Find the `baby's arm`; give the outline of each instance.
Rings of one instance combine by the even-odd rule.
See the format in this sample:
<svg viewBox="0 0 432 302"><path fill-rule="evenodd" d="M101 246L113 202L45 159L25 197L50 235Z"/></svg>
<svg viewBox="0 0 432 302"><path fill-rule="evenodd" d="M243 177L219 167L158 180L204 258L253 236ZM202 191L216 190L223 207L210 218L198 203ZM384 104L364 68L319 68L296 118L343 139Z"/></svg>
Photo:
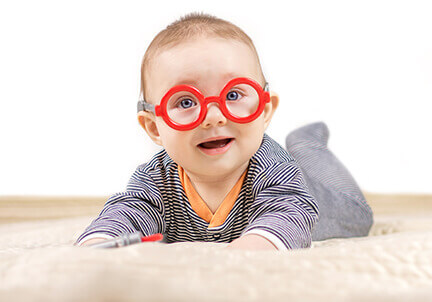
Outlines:
<svg viewBox="0 0 432 302"><path fill-rule="evenodd" d="M139 195L132 192L127 192L118 194L112 196L104 207L101 213L90 225L78 239L76 245L82 246L94 243L92 239L98 239L98 242L116 237L128 233L132 233L139 231L145 236L163 232L165 227L161 214L150 204L138 196Z"/></svg>
<svg viewBox="0 0 432 302"><path fill-rule="evenodd" d="M242 235L235 244L235 246L250 246L254 249L258 249L267 243L262 240L267 239L271 243L279 250L302 248L310 247L311 241L311 232L318 218L318 208L315 200L309 193L299 169L295 162L287 163L275 163L263 170L261 174L257 176L258 181L255 187L260 190L257 194L254 202L251 206L249 211L249 224L244 230ZM263 239L257 239L257 236L262 236ZM253 237L246 236L256 235Z"/></svg>
<svg viewBox="0 0 432 302"><path fill-rule="evenodd" d="M119 236L126 233L131 233L139 231L145 236L163 232L165 230L164 211L164 204L160 192L150 176L144 172L137 169L128 184L127 191L116 194L110 197L99 216L90 224L79 238L75 244L81 246L96 243L96 238L98 242L108 239Z"/></svg>

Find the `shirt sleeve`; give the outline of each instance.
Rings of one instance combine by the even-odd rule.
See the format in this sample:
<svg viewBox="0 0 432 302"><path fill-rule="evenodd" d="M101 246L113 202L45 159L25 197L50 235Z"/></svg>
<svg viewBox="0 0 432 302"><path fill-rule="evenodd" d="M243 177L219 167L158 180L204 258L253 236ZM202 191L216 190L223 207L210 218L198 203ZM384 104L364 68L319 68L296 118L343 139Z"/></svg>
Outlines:
<svg viewBox="0 0 432 302"><path fill-rule="evenodd" d="M138 168L132 176L128 184L125 192L115 194L109 198L98 217L85 229L84 233L80 235L75 244L78 245L83 241L93 236L92 234L106 235L106 237L116 237L122 234L139 231L145 236L164 232L166 227L164 219L165 213L164 205L161 192L156 184L150 176Z"/></svg>
<svg viewBox="0 0 432 302"><path fill-rule="evenodd" d="M249 216L248 225L245 229L242 234L251 233L260 234L275 244L280 249L284 249L281 244L287 249L308 248L311 244L311 232L318 218L318 206L313 196L309 193L301 172L295 161L286 163L276 163L264 169L257 176L253 189L256 193L255 199L249 210Z"/></svg>

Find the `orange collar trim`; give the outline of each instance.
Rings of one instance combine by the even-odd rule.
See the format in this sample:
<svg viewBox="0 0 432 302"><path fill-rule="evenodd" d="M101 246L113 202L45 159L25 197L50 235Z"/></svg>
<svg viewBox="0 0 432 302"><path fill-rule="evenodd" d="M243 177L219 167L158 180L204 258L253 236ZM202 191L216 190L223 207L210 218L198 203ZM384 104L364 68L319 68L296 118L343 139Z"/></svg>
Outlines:
<svg viewBox="0 0 432 302"><path fill-rule="evenodd" d="M204 220L209 224L208 228L219 226L223 224L228 216L234 205L237 199L242 187L244 179L247 173L247 169L243 174L231 190L227 195L214 214L211 211L201 197L196 191L186 173L182 167L178 166L178 171L179 177L185 192L188 200L191 205L192 209Z"/></svg>

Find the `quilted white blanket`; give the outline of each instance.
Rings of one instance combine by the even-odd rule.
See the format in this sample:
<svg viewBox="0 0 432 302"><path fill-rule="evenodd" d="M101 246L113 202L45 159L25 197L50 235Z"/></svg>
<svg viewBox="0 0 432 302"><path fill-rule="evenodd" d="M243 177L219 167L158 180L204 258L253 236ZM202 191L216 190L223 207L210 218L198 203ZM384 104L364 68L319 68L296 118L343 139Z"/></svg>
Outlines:
<svg viewBox="0 0 432 302"><path fill-rule="evenodd" d="M26 198L0 197L0 301L344 301L432 301L432 196L382 195L366 194L375 213L375 223L368 238L333 239L314 243L311 249L281 252L275 251L238 251L222 249L226 244L204 243L145 243L118 249L100 250L72 246L74 241L100 209L104 199Z"/></svg>

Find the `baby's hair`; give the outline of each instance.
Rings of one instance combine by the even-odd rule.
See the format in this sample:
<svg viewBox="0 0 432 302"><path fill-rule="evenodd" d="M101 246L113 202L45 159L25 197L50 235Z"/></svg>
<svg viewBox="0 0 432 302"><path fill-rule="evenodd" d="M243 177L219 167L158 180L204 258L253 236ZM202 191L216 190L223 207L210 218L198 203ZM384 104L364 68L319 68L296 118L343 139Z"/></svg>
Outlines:
<svg viewBox="0 0 432 302"><path fill-rule="evenodd" d="M197 36L214 36L238 41L247 44L252 50L255 53L262 79L265 83L265 79L261 67L256 49L250 37L241 29L232 23L208 14L195 12L186 15L169 25L163 30L157 34L148 47L143 58L141 66L141 89L140 93L143 97L145 99L146 70L151 60L157 52L168 49Z"/></svg>

